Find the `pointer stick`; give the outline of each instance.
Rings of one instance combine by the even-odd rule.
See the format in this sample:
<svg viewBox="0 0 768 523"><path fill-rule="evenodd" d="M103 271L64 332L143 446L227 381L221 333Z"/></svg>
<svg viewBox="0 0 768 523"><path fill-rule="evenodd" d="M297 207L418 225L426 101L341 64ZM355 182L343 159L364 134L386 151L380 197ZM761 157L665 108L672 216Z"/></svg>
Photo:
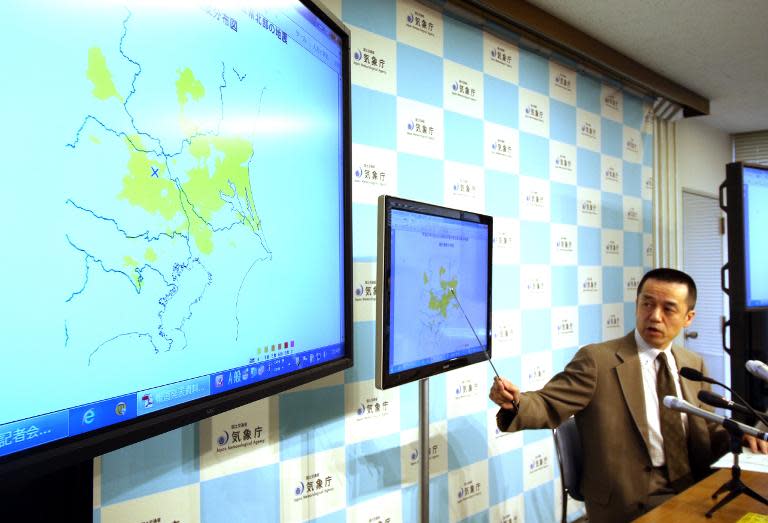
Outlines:
<svg viewBox="0 0 768 523"><path fill-rule="evenodd" d="M450 290L460 309L471 329L481 348L483 348L483 344L480 340L476 332L463 308L453 288L449 287ZM490 364L495 374L497 379L501 380L501 379L486 350L482 350L483 354L485 355L487 360Z"/></svg>

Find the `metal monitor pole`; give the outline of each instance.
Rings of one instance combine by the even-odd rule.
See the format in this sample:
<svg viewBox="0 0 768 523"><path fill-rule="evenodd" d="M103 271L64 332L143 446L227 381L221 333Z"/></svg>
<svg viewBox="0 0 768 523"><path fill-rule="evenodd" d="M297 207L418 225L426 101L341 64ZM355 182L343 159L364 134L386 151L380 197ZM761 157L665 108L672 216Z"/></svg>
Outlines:
<svg viewBox="0 0 768 523"><path fill-rule="evenodd" d="M430 486L429 463L429 378L424 378L419 381L419 442L420 464L419 499L419 522L424 523L429 523L429 490Z"/></svg>

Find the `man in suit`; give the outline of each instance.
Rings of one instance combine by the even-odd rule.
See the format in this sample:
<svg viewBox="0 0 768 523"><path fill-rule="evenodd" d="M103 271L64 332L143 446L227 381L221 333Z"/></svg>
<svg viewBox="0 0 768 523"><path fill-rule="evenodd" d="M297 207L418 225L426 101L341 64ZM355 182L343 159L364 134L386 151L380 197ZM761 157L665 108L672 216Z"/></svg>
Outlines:
<svg viewBox="0 0 768 523"><path fill-rule="evenodd" d="M679 378L677 371L683 367L690 367L706 374L701 356L671 343L681 330L691 324L695 315L696 287L689 275L673 269L655 269L644 275L638 287L636 305L636 329L625 337L581 348L564 370L556 375L540 390L523 393L507 379L495 379L489 397L501 407L497 415L498 428L510 432L525 429L555 428L574 414L583 449L583 472L581 486L590 523L630 521L707 475L710 464L728 449L728 434L722 427L696 416L687 416L666 408L660 400L669 393L703 408L697 398L698 391L709 385ZM745 443L757 449L758 441L746 436ZM759 441L761 451L768 452L768 445Z"/></svg>

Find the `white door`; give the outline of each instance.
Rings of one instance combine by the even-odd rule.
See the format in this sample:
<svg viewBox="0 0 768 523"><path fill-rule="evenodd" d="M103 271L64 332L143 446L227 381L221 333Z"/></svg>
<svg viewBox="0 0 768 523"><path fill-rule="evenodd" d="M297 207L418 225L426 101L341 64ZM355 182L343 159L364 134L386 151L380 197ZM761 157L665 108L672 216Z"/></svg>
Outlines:
<svg viewBox="0 0 768 523"><path fill-rule="evenodd" d="M697 286L698 296L696 308L696 316L691 326L684 333L684 343L687 348L703 356L709 376L730 386L730 371L729 358L722 346L722 319L725 308L725 296L721 289L720 270L724 262L721 223L722 214L716 197L683 190L682 196L683 232L683 270L692 276ZM719 387L715 387L715 391L720 394L724 392Z"/></svg>

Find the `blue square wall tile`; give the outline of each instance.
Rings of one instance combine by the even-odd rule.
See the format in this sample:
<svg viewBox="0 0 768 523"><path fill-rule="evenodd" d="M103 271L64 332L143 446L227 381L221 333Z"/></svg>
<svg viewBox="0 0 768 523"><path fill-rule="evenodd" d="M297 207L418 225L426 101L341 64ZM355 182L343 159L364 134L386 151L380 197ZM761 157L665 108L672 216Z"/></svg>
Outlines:
<svg viewBox="0 0 768 523"><path fill-rule="evenodd" d="M519 114L518 105L519 93L518 86L489 75L484 75L484 116L487 121L514 128L518 128Z"/></svg>
<svg viewBox="0 0 768 523"><path fill-rule="evenodd" d="M549 141L545 138L524 132L519 132L520 167L520 174L543 179L549 179Z"/></svg>
<svg viewBox="0 0 768 523"><path fill-rule="evenodd" d="M397 92L398 96L409 98L420 102L440 107L443 105L443 59L432 54L402 43L398 43L397 50Z"/></svg>
<svg viewBox="0 0 768 523"><path fill-rule="evenodd" d="M483 34L481 30L448 16L444 17L444 57L447 59L479 71L483 71Z"/></svg>
<svg viewBox="0 0 768 523"><path fill-rule="evenodd" d="M533 52L521 48L519 53L520 59L519 71L520 82L520 86L537 92L545 95L549 95L549 60Z"/></svg>
<svg viewBox="0 0 768 523"><path fill-rule="evenodd" d="M396 39L396 0L356 0L342 2L342 17L345 23L359 27L391 39Z"/></svg>
<svg viewBox="0 0 768 523"><path fill-rule="evenodd" d="M397 109L395 96L353 85L352 90L352 138L355 143L390 149L396 149L396 119Z"/></svg>
<svg viewBox="0 0 768 523"><path fill-rule="evenodd" d="M577 128L576 117L576 108L573 106L554 99L550 99L550 112L551 116L550 123L550 138L567 144L576 145L576 132Z"/></svg>
<svg viewBox="0 0 768 523"><path fill-rule="evenodd" d="M484 165L484 128L482 120L474 118L450 111L444 111L445 133L445 160L460 162L480 166Z"/></svg>
<svg viewBox="0 0 768 523"><path fill-rule="evenodd" d="M202 482L200 486L200 499L201 521L208 523L250 522L254 514L258 514L261 521L280 521L280 478L279 463L238 473ZM285 488L295 489L299 486L289 485ZM258 488L253 487L258 484Z"/></svg>
<svg viewBox="0 0 768 523"><path fill-rule="evenodd" d="M485 189L486 203L486 212L491 215L496 216L514 218L519 217L519 177L510 174L490 170L486 172L486 185Z"/></svg>
<svg viewBox="0 0 768 523"><path fill-rule="evenodd" d="M601 114L601 85L599 81L580 72L577 78L577 107L597 114Z"/></svg>

